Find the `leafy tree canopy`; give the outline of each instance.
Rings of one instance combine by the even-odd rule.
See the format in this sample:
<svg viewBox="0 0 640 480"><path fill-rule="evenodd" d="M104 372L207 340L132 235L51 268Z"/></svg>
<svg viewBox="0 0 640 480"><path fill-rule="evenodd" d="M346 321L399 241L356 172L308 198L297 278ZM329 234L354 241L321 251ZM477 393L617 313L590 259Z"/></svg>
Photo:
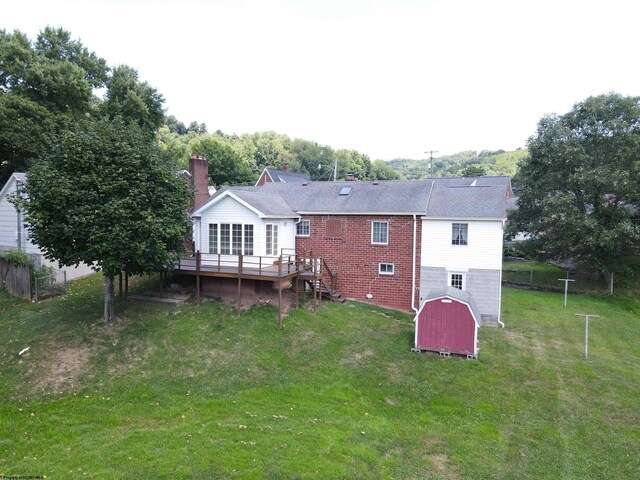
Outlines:
<svg viewBox="0 0 640 480"><path fill-rule="evenodd" d="M587 262L603 270L620 272L626 269L622 255L637 251L640 244L640 189L637 182L640 177L640 97L626 97L613 93L589 98L575 105L571 111L563 115L549 115L540 120L536 134L529 139L528 145L530 157L523 162L518 173L518 209L510 214L510 232L526 231L532 234L541 247L553 252L560 258Z"/></svg>
<svg viewBox="0 0 640 480"><path fill-rule="evenodd" d="M107 293L105 302L111 302L109 315L105 312L107 323L113 322L113 277L121 271L137 274L156 272L165 268L173 261L175 252L179 252L190 230L190 223L187 213L190 203L189 186L177 177L174 164L164 161L155 142L150 141L148 132L117 117L83 120L56 136L48 153L31 168L25 191L28 198L22 202L32 239L43 251L47 257L69 266L83 261L101 270L107 279Z"/></svg>
<svg viewBox="0 0 640 480"><path fill-rule="evenodd" d="M225 143L213 137L204 137L191 144L192 153L196 153L203 156L208 159L209 173L210 182L216 185L236 184L251 183L255 182L254 174L251 169L238 153Z"/></svg>

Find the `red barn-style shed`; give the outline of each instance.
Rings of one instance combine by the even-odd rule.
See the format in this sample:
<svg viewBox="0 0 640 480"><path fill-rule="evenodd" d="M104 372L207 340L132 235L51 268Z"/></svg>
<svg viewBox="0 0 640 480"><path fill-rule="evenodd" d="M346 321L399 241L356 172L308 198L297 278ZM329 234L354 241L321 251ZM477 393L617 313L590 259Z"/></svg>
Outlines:
<svg viewBox="0 0 640 480"><path fill-rule="evenodd" d="M453 287L449 287L445 289L433 290L428 293L415 318L415 346L414 351L432 351L450 354L457 354L477 358L477 335L480 317L473 298L469 293Z"/></svg>

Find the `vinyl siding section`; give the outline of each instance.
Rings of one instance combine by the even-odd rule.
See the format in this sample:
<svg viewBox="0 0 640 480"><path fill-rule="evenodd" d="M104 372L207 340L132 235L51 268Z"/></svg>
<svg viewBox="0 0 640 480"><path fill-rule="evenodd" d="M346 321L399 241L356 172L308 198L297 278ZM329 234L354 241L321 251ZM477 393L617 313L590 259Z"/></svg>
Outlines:
<svg viewBox="0 0 640 480"><path fill-rule="evenodd" d="M40 250L29 241L27 229L22 223L21 240L21 245L18 245L18 214L14 205L9 202L7 195L16 193L16 180L12 176L8 181L8 185L3 196L0 199L0 250L18 249L19 248L29 254L39 254Z"/></svg>
<svg viewBox="0 0 640 480"><path fill-rule="evenodd" d="M205 253L209 253L209 224L250 224L254 226L254 256L266 256L266 224L273 224L278 225L278 252L282 251L282 248L295 249L295 230L294 219L269 219L261 218L253 211L229 196L202 212L199 227L195 226L194 231L200 237L196 239L196 248Z"/></svg>
<svg viewBox="0 0 640 480"><path fill-rule="evenodd" d="M503 232L501 221L423 220L422 237L421 265L431 267L444 267L450 271L455 270L465 271L469 269L501 269L502 258ZM451 245L452 223L468 223L468 245Z"/></svg>

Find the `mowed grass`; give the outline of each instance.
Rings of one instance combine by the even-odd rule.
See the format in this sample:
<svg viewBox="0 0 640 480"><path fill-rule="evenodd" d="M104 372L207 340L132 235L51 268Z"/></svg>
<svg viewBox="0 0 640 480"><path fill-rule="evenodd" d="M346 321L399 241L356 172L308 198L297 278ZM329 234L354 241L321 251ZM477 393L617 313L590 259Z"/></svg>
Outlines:
<svg viewBox="0 0 640 480"><path fill-rule="evenodd" d="M94 276L73 284L67 296L32 305L0 294L0 475L45 475L49 478L263 478L270 479L309 478L507 479L520 478L640 478L640 304L632 298L570 296L568 308L562 308L563 295L507 289L503 290L503 319L507 328L481 328L479 361L411 353L414 332L411 315L355 303L344 306L324 302L318 314L303 308L291 312L279 330L276 309L264 306L236 316L232 308L213 301L172 310L120 301L117 310L121 320L111 331L102 326L101 277ZM589 359L583 359L584 321L573 313L592 313L602 316L590 322ZM19 358L16 353L29 345L30 350Z"/></svg>

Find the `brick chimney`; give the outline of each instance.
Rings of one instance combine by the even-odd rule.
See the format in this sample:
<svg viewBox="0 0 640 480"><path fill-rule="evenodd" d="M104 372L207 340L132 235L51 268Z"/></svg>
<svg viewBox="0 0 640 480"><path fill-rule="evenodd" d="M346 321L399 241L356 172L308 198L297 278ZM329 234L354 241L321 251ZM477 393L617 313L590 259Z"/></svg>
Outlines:
<svg viewBox="0 0 640 480"><path fill-rule="evenodd" d="M289 172L289 163L285 163L283 166L283 171L285 172Z"/></svg>
<svg viewBox="0 0 640 480"><path fill-rule="evenodd" d="M192 182L195 193L195 197L192 210L195 210L208 200L209 196L208 187L208 159L193 153L189 161L189 171L192 176Z"/></svg>
<svg viewBox="0 0 640 480"><path fill-rule="evenodd" d="M348 181L356 181L357 179L357 178L354 172L348 172L346 175L345 180Z"/></svg>

